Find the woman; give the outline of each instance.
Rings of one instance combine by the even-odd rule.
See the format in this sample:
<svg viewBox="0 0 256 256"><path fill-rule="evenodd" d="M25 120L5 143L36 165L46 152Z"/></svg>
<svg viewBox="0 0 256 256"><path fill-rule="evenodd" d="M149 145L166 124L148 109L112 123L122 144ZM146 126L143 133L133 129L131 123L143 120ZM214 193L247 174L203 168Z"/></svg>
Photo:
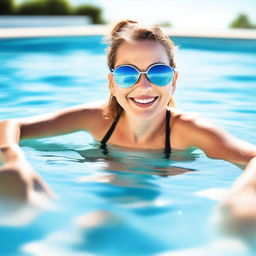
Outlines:
<svg viewBox="0 0 256 256"><path fill-rule="evenodd" d="M87 105L77 106L54 113L36 117L4 121L0 122L0 147L4 163L0 170L0 196L22 201L30 201L32 192L41 191L51 195L51 191L41 178L35 173L26 160L23 153L18 145L20 139L26 138L50 136L72 132L79 130L85 130L92 134L97 141L101 141L101 147L106 153L108 144L129 148L144 149L163 149L165 157L169 157L172 149L186 150L193 146L202 149L209 157L223 159L238 164L246 165L245 172L235 185L229 198L229 203L235 202L236 194L240 196L250 193L251 197L256 200L256 147L250 144L233 137L222 129L218 128L210 122L199 116L182 112L173 108L173 97L178 77L174 57L175 47L169 38L163 34L158 26L144 27L134 21L125 20L120 22L113 28L109 41L108 64L110 71L108 76L110 93L110 97L108 103L101 105Z"/></svg>

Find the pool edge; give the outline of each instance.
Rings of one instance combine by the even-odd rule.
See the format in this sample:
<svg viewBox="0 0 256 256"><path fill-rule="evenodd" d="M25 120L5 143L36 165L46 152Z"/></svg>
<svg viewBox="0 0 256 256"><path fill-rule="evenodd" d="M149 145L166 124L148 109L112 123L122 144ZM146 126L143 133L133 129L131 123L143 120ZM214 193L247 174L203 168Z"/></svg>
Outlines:
<svg viewBox="0 0 256 256"><path fill-rule="evenodd" d="M47 27L25 28L0 28L0 39L7 38L16 38L39 37L48 37L71 36L79 36L102 35L106 35L110 29L110 25L85 25L87 26L65 27ZM188 37L211 38L219 38L242 39L249 39L256 40L256 29L232 29L206 30L177 29L163 27L163 30L167 35L177 37Z"/></svg>

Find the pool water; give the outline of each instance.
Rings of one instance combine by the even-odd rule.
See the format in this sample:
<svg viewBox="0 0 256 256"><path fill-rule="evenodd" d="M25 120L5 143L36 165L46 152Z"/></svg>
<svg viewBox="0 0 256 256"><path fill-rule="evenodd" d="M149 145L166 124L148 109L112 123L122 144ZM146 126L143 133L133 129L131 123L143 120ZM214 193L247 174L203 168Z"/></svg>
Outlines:
<svg viewBox="0 0 256 256"><path fill-rule="evenodd" d="M68 135L22 141L21 146L33 167L60 197L53 205L46 210L31 214L29 210L0 218L0 255L68 255L77 256L100 255L108 256L133 255L172 255L221 255L247 255L251 253L242 244L227 237L222 237L216 232L211 220L216 206L227 190L242 172L238 167L225 161L209 159L198 148L191 152L175 151L170 160L164 159L162 152L149 150L144 152L110 147L108 156L104 156L91 136L85 132L78 132ZM1 39L0 44L0 119L23 117L54 111L70 106L93 101L98 101L108 97L106 53L103 37L97 36L84 37L12 39ZM175 97L176 107L186 111L197 112L210 119L237 137L256 144L255 128L256 62L256 40L186 38L172 38L179 47L177 51L177 61L179 76Z"/></svg>

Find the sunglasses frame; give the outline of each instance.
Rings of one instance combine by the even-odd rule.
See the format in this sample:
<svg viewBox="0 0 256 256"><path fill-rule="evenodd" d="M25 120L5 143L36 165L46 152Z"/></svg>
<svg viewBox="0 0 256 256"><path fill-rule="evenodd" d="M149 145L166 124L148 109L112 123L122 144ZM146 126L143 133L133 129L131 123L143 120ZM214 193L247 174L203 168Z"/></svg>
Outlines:
<svg viewBox="0 0 256 256"><path fill-rule="evenodd" d="M128 87L124 87L121 85L120 85L117 83L120 87L125 88L129 88L133 86L138 83L138 82L140 79L142 74L145 74L148 81L153 84L147 74L152 67L157 66L166 66L170 68L171 68L174 73L178 70L168 65L159 63L155 63L148 67L146 71L140 71L136 66L129 64L125 64L118 66L115 68L110 69L111 74L114 76L115 70L120 67L125 66L134 68L138 73L139 74L138 78L135 83ZM158 86L160 85L155 85Z"/></svg>

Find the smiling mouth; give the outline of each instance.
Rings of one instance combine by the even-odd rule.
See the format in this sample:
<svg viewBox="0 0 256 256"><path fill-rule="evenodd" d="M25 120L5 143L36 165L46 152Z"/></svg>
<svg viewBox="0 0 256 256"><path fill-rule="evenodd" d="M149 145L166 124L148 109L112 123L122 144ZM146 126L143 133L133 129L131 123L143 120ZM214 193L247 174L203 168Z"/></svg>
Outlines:
<svg viewBox="0 0 256 256"><path fill-rule="evenodd" d="M157 100L158 97L153 97L149 98L130 98L132 101L138 105L146 106L150 105Z"/></svg>

